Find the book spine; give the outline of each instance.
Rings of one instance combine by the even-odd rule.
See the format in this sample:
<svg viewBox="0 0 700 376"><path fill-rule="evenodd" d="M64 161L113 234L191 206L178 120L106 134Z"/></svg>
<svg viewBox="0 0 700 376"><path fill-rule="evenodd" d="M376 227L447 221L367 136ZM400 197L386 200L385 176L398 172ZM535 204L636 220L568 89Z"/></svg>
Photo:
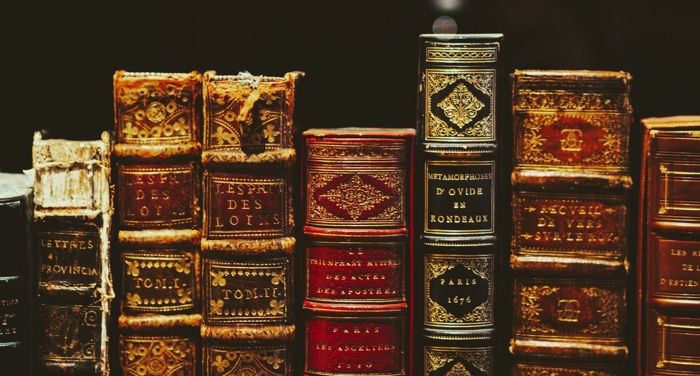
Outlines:
<svg viewBox="0 0 700 376"><path fill-rule="evenodd" d="M110 305L113 295L109 258L112 205L110 178L110 151L111 141L107 133L103 133L101 141L42 140L40 134L35 135L33 146L34 190L34 237L36 246L38 282L37 291L39 348L37 372L43 375L110 375L107 327L110 319Z"/></svg>
<svg viewBox="0 0 700 376"><path fill-rule="evenodd" d="M410 240L412 220L411 207L414 130L409 129L354 129L316 130L303 132L304 161L303 178L305 222L305 289L303 307L305 314L305 375L408 375L409 305L409 288L412 247Z"/></svg>
<svg viewBox="0 0 700 376"><path fill-rule="evenodd" d="M199 286L200 198L199 190L200 180L199 157L201 146L199 139L198 110L201 91L201 75L197 72L173 74L161 73L137 73L117 71L114 76L114 100L116 141L114 152L117 192L116 219L118 252L114 253L117 265L120 309L118 321L121 374L133 376L148 373L193 376L199 373L199 327L201 323Z"/></svg>
<svg viewBox="0 0 700 376"><path fill-rule="evenodd" d="M497 227L498 188L497 133L499 62L502 35L475 35L421 35L420 42L418 97L418 198L417 236L418 246L416 292L420 304L416 306L417 321L423 336L420 363L425 375L441 375L463 372L468 374L495 375L495 293L499 255L496 233Z"/></svg>
<svg viewBox="0 0 700 376"><path fill-rule="evenodd" d="M644 120L644 142L642 162L643 173L642 206L644 220L640 224L639 235L645 243L639 254L639 266L642 273L638 282L643 292L644 314L639 337L643 375L697 375L700 371L700 343L697 339L700 334L700 319L697 314L700 303L700 217L698 213L700 184L700 117ZM668 123L660 128L659 123Z"/></svg>
<svg viewBox="0 0 700 376"><path fill-rule="evenodd" d="M2 233L6 250L3 254L3 261L0 267L0 321L2 325L0 329L0 361L7 365L12 365L11 369L17 374L32 375L32 354L34 350L31 332L33 321L33 304L32 283L33 279L30 234L32 199L30 181L22 174L0 174L0 222L3 223Z"/></svg>
<svg viewBox="0 0 700 376"><path fill-rule="evenodd" d="M293 123L296 82L303 74L299 72L288 73L283 77L254 76L242 73L235 76L218 75L213 71L204 74L203 93L204 100L203 201L202 275L203 323L201 330L203 341L203 375L242 374L291 375L293 371L291 342L295 337L294 306L294 253L295 249L292 176L296 155L293 140L294 128Z"/></svg>
<svg viewBox="0 0 700 376"><path fill-rule="evenodd" d="M510 348L516 359L513 375L529 375L535 373L621 375L628 355L628 271L629 192L632 184L628 166L628 135L631 118L629 95L630 76L623 72L569 71L515 71L513 78L513 112L515 143L515 165L511 180L513 184L513 228L511 264L514 274L513 335Z"/></svg>

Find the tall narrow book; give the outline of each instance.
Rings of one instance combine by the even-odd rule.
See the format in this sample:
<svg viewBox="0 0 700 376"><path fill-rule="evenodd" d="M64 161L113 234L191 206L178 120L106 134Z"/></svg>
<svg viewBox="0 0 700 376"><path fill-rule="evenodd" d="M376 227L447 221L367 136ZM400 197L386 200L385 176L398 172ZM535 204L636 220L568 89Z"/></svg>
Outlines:
<svg viewBox="0 0 700 376"><path fill-rule="evenodd" d="M202 252L203 256L203 324L201 330L203 341L203 368L205 376L250 374L261 375L291 375L293 371L291 342L294 338L296 330L294 319L294 257L295 243L292 198L295 191L291 179L295 164L296 152L293 144L295 91L296 82L303 74L299 72L288 73L283 77L254 76L247 73L235 75L218 75L213 71L204 74L204 149L202 153L204 200Z"/></svg>
<svg viewBox="0 0 700 376"><path fill-rule="evenodd" d="M511 264L514 274L513 334L510 350L516 357L513 375L553 374L568 375L621 375L629 352L627 302L628 266L629 194L632 183L629 171L628 138L632 110L629 99L630 75L624 72L592 71L515 71L513 78L513 112L515 147L515 164L511 179L513 186L513 230Z"/></svg>
<svg viewBox="0 0 700 376"><path fill-rule="evenodd" d="M144 374L194 376L199 369L199 327L201 323L199 284L200 203L199 186L200 182L199 157L201 146L199 139L198 110L201 92L201 75L197 73L138 73L117 71L114 76L114 100L116 141L114 152L117 192L116 202L117 252L112 253L118 261L120 315L118 320L121 373L128 376L140 376Z"/></svg>
<svg viewBox="0 0 700 376"><path fill-rule="evenodd" d="M498 255L496 231L497 186L497 91L499 80L498 64L502 34L470 34L466 35L420 35L418 104L419 162L416 175L418 180L417 221L418 256L416 289L418 298L416 312L423 336L422 347L416 351L420 356L423 374L432 376L452 374L494 375L495 307L495 290Z"/></svg>
<svg viewBox="0 0 700 376"><path fill-rule="evenodd" d="M31 267L33 259L30 244L30 224L32 216L32 189L30 179L22 174L0 173L0 222L3 226L0 230L4 244L3 261L0 265L0 361L4 365L3 369L13 375L32 375L31 355L34 350L34 343L31 338L33 297L32 290L33 272Z"/></svg>
<svg viewBox="0 0 700 376"><path fill-rule="evenodd" d="M34 240L38 267L37 290L39 351L37 370L40 375L110 375L107 327L110 317L110 304L114 295L110 270L110 239L112 208L110 177L110 153L111 141L106 131L99 141L44 140L39 133L35 134L32 151L35 176L34 187Z"/></svg>
<svg viewBox="0 0 700 376"><path fill-rule="evenodd" d="M640 211L638 232L639 250L637 266L638 299L640 319L637 334L637 354L640 366L638 375L685 376L700 374L700 232L700 116L678 116L663 118L650 118L642 120L643 136L639 206Z"/></svg>
<svg viewBox="0 0 700 376"><path fill-rule="evenodd" d="M412 248L411 244L412 210L411 206L414 129L342 128L338 129L312 129L303 133L304 161L303 179L305 218L305 290L303 307L305 312L305 375L409 375L408 360L409 320L408 307Z"/></svg>

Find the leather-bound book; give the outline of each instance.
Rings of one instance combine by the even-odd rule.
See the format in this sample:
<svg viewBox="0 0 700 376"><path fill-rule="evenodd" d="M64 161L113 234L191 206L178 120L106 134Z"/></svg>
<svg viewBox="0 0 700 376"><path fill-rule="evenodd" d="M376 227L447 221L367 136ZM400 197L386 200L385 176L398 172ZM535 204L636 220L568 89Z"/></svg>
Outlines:
<svg viewBox="0 0 700 376"><path fill-rule="evenodd" d="M513 186L513 227L511 263L514 274L513 334L510 349L515 358L514 375L554 374L563 375L621 375L629 352L628 284L631 277L628 273L629 194L632 184L629 170L628 145L632 109L629 98L631 76L624 72L592 71L517 71L513 74L514 168L511 178Z"/></svg>
<svg viewBox="0 0 700 376"><path fill-rule="evenodd" d="M293 141L294 123L295 85L303 73L291 72L282 77L254 76L248 73L233 75L218 75L213 71L204 74L203 91L204 95L203 206L202 272L203 320L201 331L203 342L203 368L205 376L224 375L291 375L293 368L291 343L295 336L294 307L294 252L296 243L292 205L292 198L295 191L291 180L296 157Z"/></svg>
<svg viewBox="0 0 700 376"><path fill-rule="evenodd" d="M200 206L200 181L199 157L201 149L198 110L201 103L201 73L138 73L117 71L114 76L114 105L116 142L113 153L117 191L115 221L118 251L113 253L119 277L117 281L120 312L118 321L120 362L122 374L130 376L140 376L145 374L194 376L199 370L199 328L201 324L199 284Z"/></svg>
<svg viewBox="0 0 700 376"><path fill-rule="evenodd" d="M18 174L0 173L0 221L3 225L0 231L4 243L3 261L0 266L0 361L4 365L2 369L13 375L31 375L33 367L31 356L34 349L31 333L33 314L32 310L34 298L32 293L33 269L30 229L32 214L32 189L30 180L26 175Z"/></svg>
<svg viewBox="0 0 700 376"><path fill-rule="evenodd" d="M100 141L44 140L37 131L33 141L34 197L34 237L37 277L36 302L38 311L37 324L39 343L37 373L43 375L110 375L107 327L110 319L110 304L114 295L110 267L110 239L112 208L112 188L110 184L110 153L111 141L107 132L103 133Z"/></svg>
<svg viewBox="0 0 700 376"><path fill-rule="evenodd" d="M421 348L416 349L422 374L431 376L456 374L495 375L495 292L499 259L496 232L496 216L499 203L497 148L497 93L500 77L498 68L502 34L441 35L420 35L418 119L417 213L416 224L418 249L415 285L418 303L415 308L419 328L423 337Z"/></svg>
<svg viewBox="0 0 700 376"><path fill-rule="evenodd" d="M678 116L663 118L650 118L642 120L643 130L638 230L639 238L639 251L637 260L639 313L641 317L637 333L637 351L640 375L688 376L700 374L700 116Z"/></svg>
<svg viewBox="0 0 700 376"><path fill-rule="evenodd" d="M311 129L303 133L303 186L305 226L305 289L303 306L305 313L305 375L410 375L408 365L410 273L412 249L411 241L412 211L411 207L414 129L340 128L336 129Z"/></svg>

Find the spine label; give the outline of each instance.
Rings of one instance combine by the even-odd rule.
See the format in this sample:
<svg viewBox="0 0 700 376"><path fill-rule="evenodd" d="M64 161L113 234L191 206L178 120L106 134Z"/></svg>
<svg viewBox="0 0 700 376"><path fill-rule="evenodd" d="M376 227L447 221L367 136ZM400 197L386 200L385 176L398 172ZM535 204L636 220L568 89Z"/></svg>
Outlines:
<svg viewBox="0 0 700 376"><path fill-rule="evenodd" d="M290 261L284 257L262 261L224 261L205 259L203 272L204 276L204 315L205 322L215 324L258 323L262 324L277 323L284 323L289 319L290 309L288 300L291 296L288 291L291 281L291 268Z"/></svg>
<svg viewBox="0 0 700 376"><path fill-rule="evenodd" d="M652 287L651 296L671 296L682 299L687 299L693 295L696 297L700 296L700 241L676 240L664 238L651 232L648 247L652 261L649 266L649 276Z"/></svg>
<svg viewBox="0 0 700 376"><path fill-rule="evenodd" d="M494 162L444 161L425 161L425 205L424 234L445 234L464 235L490 233L494 233L494 215L495 211L494 200Z"/></svg>
<svg viewBox="0 0 700 376"><path fill-rule="evenodd" d="M214 173L205 173L204 179L205 189L205 225L206 237L210 239L216 239L240 237L279 237L287 235L288 223L287 217L289 188L285 179L280 177L212 172Z"/></svg>
<svg viewBox="0 0 700 376"><path fill-rule="evenodd" d="M425 325L430 326L462 328L476 326L488 326L494 324L494 306L493 302L494 286L494 258L493 254L475 255L458 255L426 254L424 262L425 268L425 289L426 293L425 314Z"/></svg>
<svg viewBox="0 0 700 376"><path fill-rule="evenodd" d="M402 347L404 330L402 318L368 318L364 317L348 318L310 317L307 322L307 330L306 343L307 351L306 372L326 374L403 374L403 354L405 349Z"/></svg>
<svg viewBox="0 0 700 376"><path fill-rule="evenodd" d="M195 225L195 205L197 194L195 188L197 184L197 172L195 163L179 166L133 166L119 165L120 208L119 225L124 229L191 227Z"/></svg>
<svg viewBox="0 0 700 376"><path fill-rule="evenodd" d="M404 301L404 277L403 269L404 251L402 243L372 243L352 242L346 243L314 241L310 241L307 251L307 299L318 301L337 302L379 302Z"/></svg>
<svg viewBox="0 0 700 376"><path fill-rule="evenodd" d="M153 312L160 313L179 312L193 310L195 306L196 272L198 268L194 251L174 250L166 250L158 253L141 251L133 252L123 252L122 258L124 298L123 303L123 312L135 314Z"/></svg>
<svg viewBox="0 0 700 376"><path fill-rule="evenodd" d="M100 238L97 229L89 231L82 230L70 231L38 231L37 236L40 263L39 288L47 288L52 285L90 287L95 287L100 278L100 265L98 260L100 249Z"/></svg>

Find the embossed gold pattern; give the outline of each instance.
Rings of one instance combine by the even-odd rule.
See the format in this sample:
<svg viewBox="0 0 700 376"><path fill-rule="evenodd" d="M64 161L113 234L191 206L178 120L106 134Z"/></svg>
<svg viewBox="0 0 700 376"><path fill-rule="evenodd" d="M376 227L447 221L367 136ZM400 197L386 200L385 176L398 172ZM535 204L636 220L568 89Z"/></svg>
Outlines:
<svg viewBox="0 0 700 376"><path fill-rule="evenodd" d="M479 99L474 96L464 84L459 83L451 92L448 96L436 105L443 110L451 122L455 124L461 129L477 116L477 112L485 106Z"/></svg>
<svg viewBox="0 0 700 376"><path fill-rule="evenodd" d="M496 62L497 47L477 48L479 47L447 47L431 46L426 48L426 62L431 63L461 63L492 62Z"/></svg>
<svg viewBox="0 0 700 376"><path fill-rule="evenodd" d="M122 338L122 367L125 375L132 376L158 375L163 376L195 376L195 345L192 339L176 337L127 337Z"/></svg>
<svg viewBox="0 0 700 376"><path fill-rule="evenodd" d="M205 374L213 376L268 376L283 375L287 374L285 354L285 349L255 350L229 350L211 349L209 355L209 364L205 365L209 372Z"/></svg>
<svg viewBox="0 0 700 376"><path fill-rule="evenodd" d="M432 299L429 293L426 293L426 304L425 308L426 324L444 326L446 325L453 326L459 325L461 327L472 325L480 325L493 323L493 271L494 266L490 257L445 256L443 255L428 255L425 264L425 292L429 291L429 282L434 279L438 278L449 270L460 264L480 277L488 283L489 287L488 298L464 316L459 317L452 314L444 307Z"/></svg>
<svg viewBox="0 0 700 376"><path fill-rule="evenodd" d="M476 117L475 113L486 105L474 96L463 82L459 82L450 94L457 99L458 106L453 105L443 102L437 104L450 109L454 107L457 111L452 110L454 115L445 120L431 111L433 96L459 81L466 82L493 100L495 89L495 70L472 70L426 69L426 75L425 82L426 86L425 123L426 140L447 140L455 138L460 139L467 138L477 140L494 140L494 126L493 103L490 104L487 115L470 126L464 126ZM452 121L457 127L450 126L445 121Z"/></svg>
<svg viewBox="0 0 700 376"><path fill-rule="evenodd" d="M491 348L483 348L479 347L469 348L454 348L434 347L428 346L425 350L425 374L427 375L442 369L448 364L453 363L444 375L471 375L463 363L467 362L478 369L485 374L491 375L493 367L493 352Z"/></svg>
<svg viewBox="0 0 700 376"><path fill-rule="evenodd" d="M319 196L319 198L326 199L347 212L353 220L359 219L362 213L373 208L378 204L392 197L383 193L369 184L364 183L358 174L354 174L350 180L346 183L342 183L338 186Z"/></svg>

